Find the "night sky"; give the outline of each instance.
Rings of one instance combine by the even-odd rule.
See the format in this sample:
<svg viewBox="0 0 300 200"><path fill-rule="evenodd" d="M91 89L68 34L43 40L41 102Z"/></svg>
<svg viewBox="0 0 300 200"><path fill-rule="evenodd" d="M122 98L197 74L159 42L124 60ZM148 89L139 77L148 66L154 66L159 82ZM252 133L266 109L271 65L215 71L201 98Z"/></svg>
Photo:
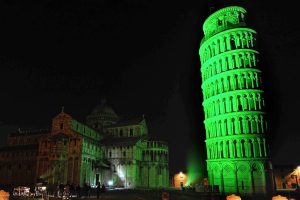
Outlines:
<svg viewBox="0 0 300 200"><path fill-rule="evenodd" d="M51 0L37 1L21 1L9 0L0 2L0 19L1 41L0 45L4 55L0 56L0 135L5 139L11 127L34 128L50 127L52 118L61 111L61 106L76 119L82 121L103 98L121 116L145 115L151 136L155 139L163 140L169 143L171 173L186 170L187 156L195 146L200 157L205 159L206 152L204 146L205 132L203 124L202 95L199 57L198 53L200 42L203 36L202 25L212 8L216 9L226 5L237 5L244 6L248 12L248 18L258 34L259 50L261 54L261 67L263 71L268 111L272 157L274 164L293 163L300 163L300 159L296 155L300 143L298 113L300 113L298 92L299 92L300 25L297 7L285 0L285 4L275 1L270 5L264 2L242 1L223 3L229 1L188 1L120 0L116 1L106 0L55 1ZM6 144L3 138L0 145Z"/></svg>

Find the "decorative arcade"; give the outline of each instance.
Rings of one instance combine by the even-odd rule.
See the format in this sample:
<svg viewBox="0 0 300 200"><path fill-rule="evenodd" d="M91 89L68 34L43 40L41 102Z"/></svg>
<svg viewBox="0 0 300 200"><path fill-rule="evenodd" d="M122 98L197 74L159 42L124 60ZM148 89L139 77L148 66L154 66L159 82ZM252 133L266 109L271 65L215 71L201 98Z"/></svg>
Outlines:
<svg viewBox="0 0 300 200"><path fill-rule="evenodd" d="M205 117L204 121L206 132L207 166L209 181L210 185L218 185L221 192L228 193L255 194L259 193L266 194L272 187L272 167L269 157L269 148L266 140L267 126L265 107L264 93L262 87L261 71L259 67L259 55L256 44L256 31L248 27L246 23L246 16L247 12L244 8L236 6L230 6L216 11L207 18L203 25L204 37L201 42L199 51L201 63L202 87L204 101L203 102Z"/></svg>

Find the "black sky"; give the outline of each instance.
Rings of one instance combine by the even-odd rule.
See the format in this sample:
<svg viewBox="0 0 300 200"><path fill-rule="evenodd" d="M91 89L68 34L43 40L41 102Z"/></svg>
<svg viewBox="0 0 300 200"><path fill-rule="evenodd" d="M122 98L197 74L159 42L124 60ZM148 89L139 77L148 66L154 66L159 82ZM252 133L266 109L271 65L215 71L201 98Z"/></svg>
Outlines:
<svg viewBox="0 0 300 200"><path fill-rule="evenodd" d="M277 163L290 162L300 162L295 153L298 143L294 144L299 133L298 123L299 103L298 91L300 26L297 7L287 1L268 4L263 2L243 1L224 3L229 1L163 1L121 0L117 1L99 0L64 1L60 0L30 1L17 1L13 0L0 2L1 47L4 52L0 59L0 88L1 92L0 109L1 131L8 126L27 127L49 127L53 117L60 112L61 106L75 118L81 120L105 97L108 103L120 115L138 115L145 114L151 134L154 138L168 141L170 149L170 172L185 171L185 162L191 145L196 145L200 151L204 151L204 136L200 68L198 52L200 41L203 37L202 24L209 13L210 7L218 8L224 5L242 5L248 10L248 17L257 32L265 83L273 160ZM1 136L6 137L7 132L2 131Z"/></svg>

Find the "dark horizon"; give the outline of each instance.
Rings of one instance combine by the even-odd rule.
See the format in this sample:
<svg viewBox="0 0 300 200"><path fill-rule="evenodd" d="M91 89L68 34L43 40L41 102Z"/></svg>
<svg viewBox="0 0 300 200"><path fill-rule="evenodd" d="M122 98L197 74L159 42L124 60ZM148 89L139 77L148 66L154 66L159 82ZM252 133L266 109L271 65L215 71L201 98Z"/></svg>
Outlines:
<svg viewBox="0 0 300 200"><path fill-rule="evenodd" d="M1 28L4 34L2 47L9 53L0 57L1 88L2 92L0 121L3 127L8 125L32 128L43 128L50 125L52 118L60 112L62 107L76 119L83 121L85 117L104 97L108 103L119 115L145 115L151 135L155 138L169 143L170 153L170 172L186 171L186 162L189 151L194 146L199 147L199 156L206 156L204 143L205 135L203 116L200 65L198 52L200 43L203 36L202 27L204 21L213 10L226 5L239 5L245 7L248 12L248 19L258 33L258 41L264 79L269 121L272 159L277 163L300 163L296 155L298 132L296 115L299 111L297 92L298 78L297 58L299 54L299 39L300 24L297 19L297 8L286 4L274 2L270 4L263 2L237 1L212 3L208 1L174 2L119 1L114 3L107 1L81 1L71 2L50 0L42 2L1 2ZM0 135L6 136L7 132Z"/></svg>

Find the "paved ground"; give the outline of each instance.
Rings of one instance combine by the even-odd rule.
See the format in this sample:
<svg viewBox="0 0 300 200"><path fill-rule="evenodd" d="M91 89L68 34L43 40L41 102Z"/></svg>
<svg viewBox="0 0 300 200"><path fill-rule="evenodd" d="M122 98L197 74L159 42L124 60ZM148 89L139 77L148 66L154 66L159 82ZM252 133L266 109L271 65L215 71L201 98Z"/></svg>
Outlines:
<svg viewBox="0 0 300 200"><path fill-rule="evenodd" d="M161 193L167 193L169 197L169 200L223 200L218 195L206 194L201 194L193 192L172 191L150 190L113 190L105 192L100 198L99 196L99 200L162 200L163 198L163 194ZM77 198L73 198L71 199L78 200L97 200L97 196L93 195L88 198L86 197ZM50 199L48 200L61 200L61 198L56 198L50 197Z"/></svg>
<svg viewBox="0 0 300 200"><path fill-rule="evenodd" d="M202 193L191 191L167 190L111 190L105 192L102 196L97 199L96 194L92 192L91 196L89 197L82 196L81 198L76 198L76 195L69 200L163 200L162 193L165 192L169 194L169 200L226 200L226 197L218 194L210 193ZM63 200L64 199L51 196L45 196L43 198L17 198L10 195L10 200ZM286 194L276 193L288 197L289 200L300 200L300 193L294 193L287 193ZM271 200L272 197L259 196L253 197L243 196L242 199L245 200Z"/></svg>

